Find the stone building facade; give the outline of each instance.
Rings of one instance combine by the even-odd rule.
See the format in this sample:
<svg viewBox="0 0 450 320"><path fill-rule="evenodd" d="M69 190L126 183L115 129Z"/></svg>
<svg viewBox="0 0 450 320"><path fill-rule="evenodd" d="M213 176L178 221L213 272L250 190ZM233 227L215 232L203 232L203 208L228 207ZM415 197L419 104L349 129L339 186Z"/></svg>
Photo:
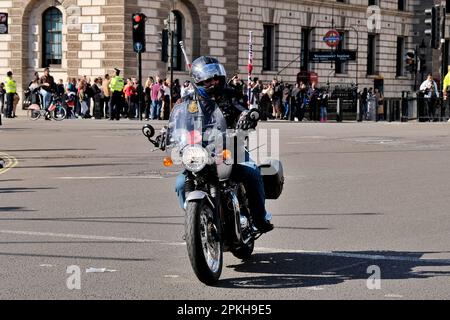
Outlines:
<svg viewBox="0 0 450 320"><path fill-rule="evenodd" d="M135 76L137 72L137 60L133 48L131 33L132 26L131 15L136 12L144 12L147 17L147 52L143 54L143 75L168 75L168 64L161 61L160 34L165 27L170 12L174 12L172 19L177 39L185 41L190 60L203 54L217 56L224 64L229 74L239 73L245 80L247 69L248 39L249 31L253 31L254 69L253 74L263 80L270 80L276 77L288 82L295 82L297 73L302 69L317 72L320 82L338 85L358 82L360 87L380 86L387 97L398 97L403 90L413 90L414 76L404 71L402 63L405 52L414 48L421 39L420 21L424 17L418 16L427 1L411 0L233 0L0 0L0 12L8 13L9 33L0 35L0 78L12 69L19 88L26 88L35 71L42 72L45 66L50 65L52 75L57 79L84 76L95 77L110 73L116 66L124 71L125 76ZM357 59L339 66L329 63L308 63L305 47L314 50L328 49L322 38L329 29L337 29L343 36L342 49L357 50ZM189 75L180 56L173 78L187 79ZM60 27L53 25L48 29L47 21L52 8L56 8L60 14ZM51 50L61 51L49 61L46 57Z"/></svg>

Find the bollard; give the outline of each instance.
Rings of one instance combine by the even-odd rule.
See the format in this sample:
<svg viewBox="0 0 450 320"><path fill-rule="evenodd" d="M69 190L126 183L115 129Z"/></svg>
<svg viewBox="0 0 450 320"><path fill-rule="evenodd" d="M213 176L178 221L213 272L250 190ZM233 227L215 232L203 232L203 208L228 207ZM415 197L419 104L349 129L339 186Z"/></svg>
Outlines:
<svg viewBox="0 0 450 320"><path fill-rule="evenodd" d="M336 116L337 122L342 122L341 115L341 111L340 98L338 98L337 101L337 114Z"/></svg>
<svg viewBox="0 0 450 320"><path fill-rule="evenodd" d="M357 120L358 122L362 122L361 112L360 107L361 107L360 104L360 99L357 99L357 112L356 117L357 115Z"/></svg>
<svg viewBox="0 0 450 320"><path fill-rule="evenodd" d="M403 122L404 121L403 116L403 110L404 102L404 98L402 97L400 102L399 113L400 122Z"/></svg>
<svg viewBox="0 0 450 320"><path fill-rule="evenodd" d="M390 122L391 122L391 100L387 100L386 106L387 110L386 109L387 113L387 121Z"/></svg>

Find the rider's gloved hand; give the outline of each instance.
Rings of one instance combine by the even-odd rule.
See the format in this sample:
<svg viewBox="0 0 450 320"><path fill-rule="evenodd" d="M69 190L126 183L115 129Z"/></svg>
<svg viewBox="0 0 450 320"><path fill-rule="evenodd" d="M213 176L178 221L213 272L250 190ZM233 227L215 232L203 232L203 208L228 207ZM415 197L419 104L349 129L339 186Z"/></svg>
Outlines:
<svg viewBox="0 0 450 320"><path fill-rule="evenodd" d="M242 112L238 121L237 125L237 129L245 130L254 129L256 128L260 115L259 111L256 109L252 109L250 110L246 110Z"/></svg>
<svg viewBox="0 0 450 320"><path fill-rule="evenodd" d="M248 117L249 111L243 111L240 116L237 123L236 129L241 130L248 130L251 128L251 124Z"/></svg>

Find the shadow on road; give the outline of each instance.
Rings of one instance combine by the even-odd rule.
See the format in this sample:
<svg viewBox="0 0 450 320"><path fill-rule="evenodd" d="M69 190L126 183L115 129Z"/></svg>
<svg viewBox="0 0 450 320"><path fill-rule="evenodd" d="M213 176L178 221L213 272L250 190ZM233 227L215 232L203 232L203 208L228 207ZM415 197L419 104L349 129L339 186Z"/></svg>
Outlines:
<svg viewBox="0 0 450 320"><path fill-rule="evenodd" d="M33 212L37 210L35 210L26 209L26 207L0 207L0 212Z"/></svg>
<svg viewBox="0 0 450 320"><path fill-rule="evenodd" d="M227 266L235 271L248 274L254 274L254 276L248 276L226 279L219 282L218 287L241 289L270 289L316 287L339 284L349 280L361 280L364 287L372 273L367 273L367 268L373 264L381 268L381 280L422 279L434 277L450 277L450 271L435 270L439 267L450 267L450 260L419 260L426 252L361 251L357 252L344 252L340 251L328 254L292 253L272 253L254 254L251 259L240 264ZM363 255L368 257L354 257ZM381 256L387 258L382 260Z"/></svg>
<svg viewBox="0 0 450 320"><path fill-rule="evenodd" d="M285 217L304 216L313 216L311 217L320 216L379 216L384 214L382 213L292 213L278 214L278 213L274 215L277 217Z"/></svg>
<svg viewBox="0 0 450 320"><path fill-rule="evenodd" d="M21 193L28 193L35 192L38 190L54 190L57 188L44 187L40 187L42 188L0 188L0 194L4 194Z"/></svg>
<svg viewBox="0 0 450 320"><path fill-rule="evenodd" d="M134 162L132 163L110 163L88 164L69 164L59 165L57 164L53 165L31 166L21 166L15 168L17 169L45 169L66 168L74 168L95 167L100 167L121 166L127 166L144 165L148 163L138 163Z"/></svg>
<svg viewBox="0 0 450 320"><path fill-rule="evenodd" d="M0 252L0 256L24 257L55 258L78 259L83 259L95 261L96 260L102 260L123 261L146 262L152 261L154 259L146 258L130 258L112 257L90 256L83 256L61 255L40 254L24 253L14 253Z"/></svg>
<svg viewBox="0 0 450 320"><path fill-rule="evenodd" d="M88 148L49 148L45 149L41 148L42 149L34 148L29 148L27 149L17 149L1 150L4 152L45 152L64 151L94 151L98 149Z"/></svg>
<svg viewBox="0 0 450 320"><path fill-rule="evenodd" d="M87 223L99 223L122 224L154 225L179 226L184 226L184 222L151 221L127 221L123 219L156 219L179 218L185 218L182 216L161 216L155 217L147 216L148 217L143 216L141 217L80 217L52 218L0 218L0 221L37 221L35 222L43 221L64 222ZM276 226L276 229L301 230L318 231L322 231L331 230L330 228L314 227L306 227L284 226Z"/></svg>

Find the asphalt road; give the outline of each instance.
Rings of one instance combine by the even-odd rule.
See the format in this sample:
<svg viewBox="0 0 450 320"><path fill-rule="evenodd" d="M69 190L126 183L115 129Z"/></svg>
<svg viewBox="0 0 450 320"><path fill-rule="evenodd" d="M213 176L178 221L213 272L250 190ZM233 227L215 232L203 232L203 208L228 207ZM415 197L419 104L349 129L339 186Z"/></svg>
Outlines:
<svg viewBox="0 0 450 320"><path fill-rule="evenodd" d="M260 128L280 130L280 155L285 167L286 183L282 198L267 204L274 217L275 230L258 240L253 258L243 263L227 252L222 277L217 287L207 287L197 280L191 269L183 240L183 215L178 206L174 192L176 168L166 169L162 166L163 153L150 153L150 146L140 132L141 124L136 121L111 122L94 120L36 121L4 119L0 131L0 158L4 158L6 167L0 170L0 299L450 299L450 124L348 123L341 124L265 123ZM81 271L81 290L68 290L68 266L78 266ZM375 282L367 280L372 274L370 266L378 267L381 275L380 289L369 289ZM113 272L85 273L88 268L105 268Z"/></svg>

